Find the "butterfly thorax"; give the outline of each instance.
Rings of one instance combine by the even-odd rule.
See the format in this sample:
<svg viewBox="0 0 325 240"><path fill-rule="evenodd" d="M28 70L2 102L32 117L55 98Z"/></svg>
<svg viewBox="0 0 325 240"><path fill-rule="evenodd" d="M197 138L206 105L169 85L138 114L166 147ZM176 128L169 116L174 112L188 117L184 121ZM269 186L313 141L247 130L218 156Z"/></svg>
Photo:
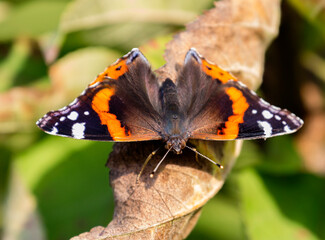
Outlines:
<svg viewBox="0 0 325 240"><path fill-rule="evenodd" d="M182 149L185 148L188 139L188 135L184 127L184 115L180 108L176 85L171 80L167 78L162 85L160 89L160 98L163 115L165 125L164 126L164 132L163 137L166 142L166 148L171 149L178 154L182 153Z"/></svg>

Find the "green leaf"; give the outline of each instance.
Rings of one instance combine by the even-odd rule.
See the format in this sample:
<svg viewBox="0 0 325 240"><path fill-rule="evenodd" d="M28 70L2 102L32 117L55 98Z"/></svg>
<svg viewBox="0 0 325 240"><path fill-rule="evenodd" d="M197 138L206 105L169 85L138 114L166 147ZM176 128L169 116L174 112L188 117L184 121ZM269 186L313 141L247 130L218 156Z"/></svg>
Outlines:
<svg viewBox="0 0 325 240"><path fill-rule="evenodd" d="M212 5L212 0L196 1L192 0L188 1L157 1L143 0L123 2L116 0L111 1L101 0L88 1L86 0L75 0L66 10L62 18L60 30L65 33L69 33L64 47L68 49L90 45L97 45L127 50L142 45L147 41L175 30L175 27L180 27L192 20L204 9Z"/></svg>
<svg viewBox="0 0 325 240"><path fill-rule="evenodd" d="M320 177L314 176L310 174L294 174L287 176L274 176L263 174L261 176L265 185L284 215L288 218L297 222L307 228L315 234L321 239L325 238L324 224L325 220L325 211L324 207L325 197L323 193L325 185L325 179Z"/></svg>
<svg viewBox="0 0 325 240"><path fill-rule="evenodd" d="M245 235L244 231L241 217L239 209L238 189L237 182L233 180L231 173L225 184L220 192L203 207L201 215L199 220L196 226L193 231L188 238L189 240L194 239L199 239L212 240L217 239L230 240L245 239Z"/></svg>
<svg viewBox="0 0 325 240"><path fill-rule="evenodd" d="M300 15L314 26L319 32L322 36L324 39L325 37L325 30L324 26L325 22L325 17L324 4L322 1L304 0L305 1L297 0L289 0L288 2Z"/></svg>
<svg viewBox="0 0 325 240"><path fill-rule="evenodd" d="M98 143L87 141L79 141L71 139L50 136L44 139L27 151L17 156L15 164L28 187L36 196L39 205L39 211L46 229L48 239L65 239L86 231L97 225L106 225L109 221L113 213L113 197L109 187L108 174L108 170L105 166L112 144L110 143Z"/></svg>
<svg viewBox="0 0 325 240"><path fill-rule="evenodd" d="M265 158L264 156L265 161L259 166L262 170L266 172L270 172L278 174L290 174L300 172L303 168L302 160L297 151L291 136L279 136L281 137L272 138L268 139L264 147L265 149Z"/></svg>
<svg viewBox="0 0 325 240"><path fill-rule="evenodd" d="M26 39L20 39L14 43L10 50L10 52L6 58L2 61L0 63L0 92L6 90L13 85L14 80L23 68L29 56L31 51L31 47Z"/></svg>
<svg viewBox="0 0 325 240"><path fill-rule="evenodd" d="M20 5L16 8L11 11L7 17L7 18L0 22L0 41L6 41L10 40L19 36L24 36L35 37L47 32L59 30L58 29L60 17L67 3L60 1L27 1L29 2Z"/></svg>
<svg viewBox="0 0 325 240"><path fill-rule="evenodd" d="M243 144L240 154L236 161L233 171L239 170L248 166L259 164L261 164L263 161L264 155L258 147L257 143L253 141L244 141Z"/></svg>
<svg viewBox="0 0 325 240"><path fill-rule="evenodd" d="M284 239L288 240L305 239L318 239L313 232L312 232L304 225L295 219L288 217L278 205L274 197L269 191L262 178L253 170L247 169L249 170L242 171L238 176L238 182L240 187L242 203L242 214L248 239L255 240L263 239L264 240ZM287 200L296 205L297 197L304 195L303 191L299 192L299 196L295 196L288 194L285 187L278 185L286 196ZM304 205L300 205L298 209L299 212Z"/></svg>
<svg viewBox="0 0 325 240"><path fill-rule="evenodd" d="M20 170L25 182L30 189L34 189L44 176L45 176L57 165L64 161L66 156L73 152L78 151L92 143L87 141L78 141L71 139L56 137L47 137L42 141L17 156L15 163Z"/></svg>
<svg viewBox="0 0 325 240"><path fill-rule="evenodd" d="M120 24L124 22L131 22L144 23L167 24L182 25L194 19L198 13L212 4L212 0L206 0L198 2L194 0L180 1L175 2L171 1L152 1L148 0L126 1L113 0L109 1L101 0L95 0L91 1L83 0L76 0L68 7L63 16L61 24L61 29L65 32L70 32L96 28L112 24Z"/></svg>

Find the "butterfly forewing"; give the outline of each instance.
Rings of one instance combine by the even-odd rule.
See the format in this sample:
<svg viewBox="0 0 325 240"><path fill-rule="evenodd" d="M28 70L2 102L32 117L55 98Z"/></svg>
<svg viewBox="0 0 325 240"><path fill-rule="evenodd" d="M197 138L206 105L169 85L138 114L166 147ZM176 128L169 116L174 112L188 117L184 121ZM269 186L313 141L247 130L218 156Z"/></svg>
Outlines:
<svg viewBox="0 0 325 240"><path fill-rule="evenodd" d="M135 141L161 139L159 132L160 117L154 106L158 109L158 82L152 72L148 62L139 50L135 49L128 54L109 67L92 82L84 92L69 105L59 110L50 112L38 121L37 124L41 129L50 134L69 137L80 139L114 141Z"/></svg>

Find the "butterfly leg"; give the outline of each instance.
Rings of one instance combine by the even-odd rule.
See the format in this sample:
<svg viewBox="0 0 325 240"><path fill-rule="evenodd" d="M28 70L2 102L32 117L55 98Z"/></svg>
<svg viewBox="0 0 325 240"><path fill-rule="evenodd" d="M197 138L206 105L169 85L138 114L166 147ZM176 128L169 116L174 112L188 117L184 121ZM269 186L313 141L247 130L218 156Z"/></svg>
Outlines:
<svg viewBox="0 0 325 240"><path fill-rule="evenodd" d="M140 178L144 170L144 169L153 156L155 155L160 148L160 147L154 151L150 154L149 155L145 161L138 175L137 174L136 183L138 184Z"/></svg>

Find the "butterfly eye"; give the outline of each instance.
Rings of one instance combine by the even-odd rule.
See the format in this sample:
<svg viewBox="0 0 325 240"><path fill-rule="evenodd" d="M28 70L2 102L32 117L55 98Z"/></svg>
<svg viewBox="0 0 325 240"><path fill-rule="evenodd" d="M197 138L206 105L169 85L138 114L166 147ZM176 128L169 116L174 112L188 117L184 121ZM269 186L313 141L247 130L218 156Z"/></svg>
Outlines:
<svg viewBox="0 0 325 240"><path fill-rule="evenodd" d="M181 141L181 149L185 148L186 146L186 142L183 138Z"/></svg>

